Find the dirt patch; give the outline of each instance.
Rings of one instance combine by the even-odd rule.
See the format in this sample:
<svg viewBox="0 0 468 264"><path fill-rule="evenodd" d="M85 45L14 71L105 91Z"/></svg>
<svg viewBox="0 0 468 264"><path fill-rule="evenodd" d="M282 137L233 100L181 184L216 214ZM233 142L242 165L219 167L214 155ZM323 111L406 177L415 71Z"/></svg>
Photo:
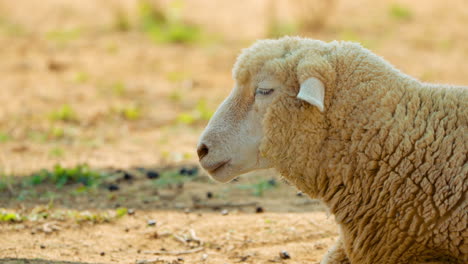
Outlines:
<svg viewBox="0 0 468 264"><path fill-rule="evenodd" d="M18 258L7 260L13 263L41 263L46 260L72 260L76 263L249 263L302 263L306 261L317 261L337 237L336 228L332 218L327 216L321 204L302 195L271 172L266 171L261 175L245 177L221 187L202 173L186 173L194 167L185 166L160 169L116 170L97 187L80 192L82 184L71 184L58 187L47 182L28 187L30 176L24 177L22 184L12 184L11 190L3 192L0 198L5 207L21 216L22 220L0 223L0 231L7 239L0 241L0 258ZM285 260L279 256L284 250L292 259ZM166 174L172 176L165 179Z"/></svg>
<svg viewBox="0 0 468 264"><path fill-rule="evenodd" d="M459 84L468 84L467 10L465 0L438 1L434 0L398 1L331 1L325 6L312 1L224 1L190 0L182 1L84 0L80 1L30 0L26 1L0 1L0 106L0 206L3 214L0 227L0 263L18 263L124 263L151 260L155 263L317 263L337 236L337 228L320 203L300 195L272 171L253 173L229 184L216 184L201 171L194 176L181 175L182 166L193 168L197 161L195 150L197 139L210 116L232 87L231 68L241 49L250 45L256 39L287 34L306 36L324 40L344 40L357 41L386 59L406 73L425 81ZM113 171L112 175L90 189L82 183L59 185L48 183L37 184L28 176L41 169L52 169L57 163L68 169L82 163L94 168ZM149 177L138 168L171 174L164 181ZM130 173L132 178L128 179L114 168ZM281 258L279 253L286 250L291 259ZM168 253L189 252L176 257ZM155 5L151 9L141 3Z"/></svg>
<svg viewBox="0 0 468 264"><path fill-rule="evenodd" d="M2 234L11 241L15 241L16 246L3 240L0 244L2 251L1 255L6 257L51 259L56 260L63 259L86 263L133 263L137 261L158 259L166 261L160 263L170 263L180 258L184 260L179 263L233 263L237 262L250 263L299 263L319 261L320 257L338 236L333 221L320 212L295 214L267 213L256 215L232 211L227 215L216 213L184 213L157 211L137 211L134 216L127 216L112 224L90 225L77 226L72 223L62 223L63 229L51 234L21 232L19 227L15 230L2 230ZM200 245L191 245L176 238L190 235L192 231L204 243ZM279 253L285 249L291 256L290 260L280 260ZM199 247L203 249L197 252L186 254L181 253ZM147 226L148 219L155 219L156 226ZM21 228L28 230L32 228L30 224L24 224ZM170 253L180 252L176 257ZM157 256L154 252L161 253Z"/></svg>
<svg viewBox="0 0 468 264"><path fill-rule="evenodd" d="M305 261L318 261L319 257L336 238L336 228L331 217L326 215L322 204L303 195L278 177L273 171L266 171L236 180L232 183L220 186L191 164L179 167L157 168L137 168L126 170L96 170L107 175L95 186L83 189L83 177L74 177L80 183L68 182L62 186L59 178L55 183L50 180L54 175L37 180L37 173L14 179L9 188L0 194L0 200L9 213L17 216L0 223L0 231L7 239L0 242L0 257L25 259L30 263L40 263L45 260L72 260L76 263L148 263L187 263L228 263L232 262L253 263L301 263ZM285 260L279 256L284 250L292 259Z"/></svg>

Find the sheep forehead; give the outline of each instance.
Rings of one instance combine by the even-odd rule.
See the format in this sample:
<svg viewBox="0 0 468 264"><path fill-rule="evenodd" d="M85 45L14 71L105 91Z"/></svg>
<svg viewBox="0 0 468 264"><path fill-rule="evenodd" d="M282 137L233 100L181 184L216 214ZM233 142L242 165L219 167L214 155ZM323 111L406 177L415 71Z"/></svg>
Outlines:
<svg viewBox="0 0 468 264"><path fill-rule="evenodd" d="M271 84L271 88L279 87L281 83L287 86L293 84L295 75L290 72L294 70L299 60L303 57L305 52L312 50L321 50L325 47L326 43L318 40L306 39L295 37L287 37L277 40L260 40L250 47L243 50L237 59L233 69L233 76L239 89L243 89L242 94L253 94L255 88L260 86L261 82L266 80L277 83Z"/></svg>
<svg viewBox="0 0 468 264"><path fill-rule="evenodd" d="M239 56L233 68L233 76L236 80L245 81L253 75L261 70L269 61L290 55L292 50L299 48L298 39L288 39L284 38L277 40L260 40L250 47L244 50Z"/></svg>
<svg viewBox="0 0 468 264"><path fill-rule="evenodd" d="M258 87L263 88L273 88L278 86L285 79L284 77L290 75L286 72L290 71L287 61L282 58L274 57L268 58L258 58L252 62L246 62L244 66L240 64L239 67L244 67L245 69L239 71L235 78L237 85L243 89L247 89L251 90Z"/></svg>

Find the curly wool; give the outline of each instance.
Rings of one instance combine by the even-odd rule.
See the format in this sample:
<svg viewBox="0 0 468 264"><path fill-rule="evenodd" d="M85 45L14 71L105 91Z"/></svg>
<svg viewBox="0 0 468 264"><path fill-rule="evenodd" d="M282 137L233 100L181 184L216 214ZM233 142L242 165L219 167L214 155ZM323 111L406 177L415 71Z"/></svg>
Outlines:
<svg viewBox="0 0 468 264"><path fill-rule="evenodd" d="M284 38L279 40L266 40L258 42L239 56L233 74L237 82L247 82L261 71L275 76L285 84L286 90L282 90L270 107L263 122L264 136L260 151L286 179L311 197L323 200L335 216L341 231L341 239L321 263L422 263L429 262L468 263L468 202L467 198L468 180L467 150L468 134L468 88L422 83L400 72L384 60L357 44L346 42L325 42L299 38ZM319 78L325 85L325 110L322 114L317 108L297 99L299 84L310 77Z"/></svg>

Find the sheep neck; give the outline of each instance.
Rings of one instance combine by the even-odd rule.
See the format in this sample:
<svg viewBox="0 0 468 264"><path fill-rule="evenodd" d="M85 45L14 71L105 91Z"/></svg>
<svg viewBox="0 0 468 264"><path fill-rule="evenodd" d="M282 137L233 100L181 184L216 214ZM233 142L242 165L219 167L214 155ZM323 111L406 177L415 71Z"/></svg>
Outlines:
<svg viewBox="0 0 468 264"><path fill-rule="evenodd" d="M361 212L360 207L365 207L372 202L373 193L381 191L376 186L381 186L381 182L386 180L375 176L378 170L378 161L382 150L376 147L369 150L368 146L378 133L383 124L388 123L401 100L405 95L405 83L397 82L402 74L384 60L363 48L358 49L349 47L337 50L334 65L337 76L327 119L330 125L324 140L323 163L327 165L321 176L328 187L323 189L319 195L336 217L338 222L345 224L357 216L357 212Z"/></svg>
<svg viewBox="0 0 468 264"><path fill-rule="evenodd" d="M390 65L378 57L365 50L349 48L338 48L329 54L327 59L335 71L336 77L333 87L326 87L329 94L329 103L323 115L316 108L302 103L290 97L281 99L269 113L274 119L264 121L266 126L272 128L267 130L266 142L261 151L276 164L276 168L285 178L311 197L323 200L340 222L350 221L361 204L369 199L371 192L377 190L364 190L357 192L357 188L364 188L368 182L374 181L373 171L376 163L369 163L370 169L357 167L357 164L362 164L362 156L356 142L362 142L363 138L372 137L378 127L371 118L381 115L380 121L384 122L386 118L392 118L388 114L394 112L400 98L404 95L403 89L397 84L393 86L375 85L379 83L392 83L385 79L394 79L399 73ZM292 161L289 157L295 157Z"/></svg>

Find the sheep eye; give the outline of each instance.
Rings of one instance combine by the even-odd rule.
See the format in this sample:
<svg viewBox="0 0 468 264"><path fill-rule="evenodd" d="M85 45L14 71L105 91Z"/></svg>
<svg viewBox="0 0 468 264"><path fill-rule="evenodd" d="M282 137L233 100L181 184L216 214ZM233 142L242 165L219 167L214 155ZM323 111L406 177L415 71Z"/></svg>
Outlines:
<svg viewBox="0 0 468 264"><path fill-rule="evenodd" d="M267 95L271 94L274 90L275 89L267 89L261 88L257 88L255 92L255 95Z"/></svg>

